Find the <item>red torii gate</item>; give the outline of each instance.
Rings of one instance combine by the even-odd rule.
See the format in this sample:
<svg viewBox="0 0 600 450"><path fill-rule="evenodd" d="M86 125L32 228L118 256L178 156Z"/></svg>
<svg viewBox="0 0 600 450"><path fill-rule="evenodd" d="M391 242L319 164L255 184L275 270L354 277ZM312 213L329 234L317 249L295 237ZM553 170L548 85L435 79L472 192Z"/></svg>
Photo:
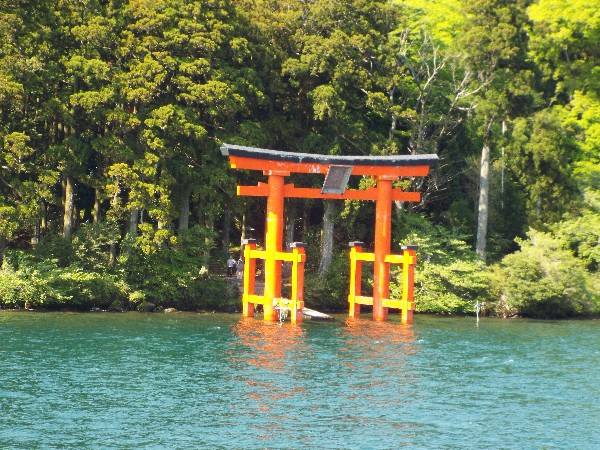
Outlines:
<svg viewBox="0 0 600 450"><path fill-rule="evenodd" d="M237 194L241 196L266 196L267 200L265 250L257 251L255 241L250 240L245 248L243 311L244 317L253 317L255 304L263 304L265 322L278 320L278 310L283 308L291 310L291 321L298 323L302 321L304 264L305 260L304 243L294 243L292 252L283 252L284 198L313 198L351 200L371 200L376 202L375 237L374 253L362 253L362 243L351 242L351 265L349 301L351 318L360 315L360 304L373 305L373 320L387 320L388 308L398 308L402 310L402 323L411 323L414 306L412 295L414 267L416 263L415 247L403 246L403 255L391 255L391 221L393 201L419 202L421 197L419 192L406 192L399 188L393 188L392 183L402 177L423 177L428 175L430 166L438 160L436 155L349 156L323 155L288 152L226 144L222 144L221 153L229 158L231 168L262 171L268 178L268 183L260 183L256 186L237 186ZM303 188L284 183L284 178L294 173L321 174L326 175L323 188ZM389 286L390 262L403 264L403 287L401 300L389 300ZM374 261L373 297L360 296L361 261ZM283 261L293 262L291 299L281 299L281 270ZM376 187L370 187L365 190L345 190L349 175L372 176L377 182ZM256 295L254 288L255 259L264 259L265 286L263 296Z"/></svg>

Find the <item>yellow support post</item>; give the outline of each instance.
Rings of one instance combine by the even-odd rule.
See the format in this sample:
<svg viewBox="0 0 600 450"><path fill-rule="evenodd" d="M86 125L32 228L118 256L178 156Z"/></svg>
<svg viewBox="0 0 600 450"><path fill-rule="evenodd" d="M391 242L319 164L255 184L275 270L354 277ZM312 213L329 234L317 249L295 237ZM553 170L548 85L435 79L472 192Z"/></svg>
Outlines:
<svg viewBox="0 0 600 450"><path fill-rule="evenodd" d="M362 267L362 260L359 259L359 255L362 251L362 246L365 245L361 242L355 241L349 243L350 249L350 280L348 300L349 304L349 317L354 318L360 317L360 303L356 303L357 297L361 295Z"/></svg>
<svg viewBox="0 0 600 450"><path fill-rule="evenodd" d="M415 307L414 302L414 269L417 261L416 252L417 246L406 245L401 247L403 251L402 260L403 283L402 287L401 314L401 323L406 324L411 324L413 321L413 315Z"/></svg>
<svg viewBox="0 0 600 450"><path fill-rule="evenodd" d="M244 277L243 281L244 287L242 300L243 302L243 317L254 317L254 302L249 301L255 293L255 283L256 263L256 259L253 253L256 249L256 240L252 239L246 239L244 242L244 257L245 261L244 268Z"/></svg>
<svg viewBox="0 0 600 450"><path fill-rule="evenodd" d="M301 323L303 319L302 310L304 307L304 268L306 256L305 255L305 251L306 243L295 242L291 244L293 256L292 265L292 281L291 298L292 302L291 307L291 323Z"/></svg>

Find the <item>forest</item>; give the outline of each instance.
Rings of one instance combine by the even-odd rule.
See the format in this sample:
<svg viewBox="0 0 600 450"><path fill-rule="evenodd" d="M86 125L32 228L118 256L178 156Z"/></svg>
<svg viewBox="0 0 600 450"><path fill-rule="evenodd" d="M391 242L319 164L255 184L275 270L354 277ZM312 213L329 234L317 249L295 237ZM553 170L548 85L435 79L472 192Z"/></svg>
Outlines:
<svg viewBox="0 0 600 450"><path fill-rule="evenodd" d="M0 308L93 309L127 310L148 307L234 311L240 308L239 294L222 276L228 255L238 257L242 238L264 239L265 198L236 196L236 185L265 181L260 174L231 170L218 149L223 142L286 151L343 155L437 154L440 160L426 179L402 179L399 186L422 193L420 202L394 204L393 251L403 244L419 245L415 284L417 312L471 315L480 304L488 315L542 318L598 317L600 307L600 8L588 0L172 0L0 0ZM360 240L373 247L373 202L287 199L285 240L307 242L306 306L332 311L347 309L349 241ZM297 183L320 187L323 179L315 176ZM374 181L363 177L352 188L367 188Z"/></svg>

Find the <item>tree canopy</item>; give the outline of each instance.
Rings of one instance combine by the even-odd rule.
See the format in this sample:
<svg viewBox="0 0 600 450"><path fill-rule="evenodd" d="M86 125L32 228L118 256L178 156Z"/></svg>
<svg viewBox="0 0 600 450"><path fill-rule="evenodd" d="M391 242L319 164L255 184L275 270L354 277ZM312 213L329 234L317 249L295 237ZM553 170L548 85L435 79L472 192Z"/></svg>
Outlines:
<svg viewBox="0 0 600 450"><path fill-rule="evenodd" d="M203 270L211 273L246 235L261 239L264 219L262 200L235 197L235 183L256 181L253 174L232 174L217 148L223 142L292 151L353 155L437 153L441 162L426 180L400 180L401 186L423 192L420 205L397 204L394 241L420 240L425 277L420 278L424 310L470 312L477 301L485 301L501 314L553 315L546 308L560 300L562 315L598 313L600 217L600 13L592 2L547 0L396 0L86 0L77 2L42 0L0 1L0 260L6 281L0 289L2 298L22 280L38 280L30 286L53 286L54 304L69 303L68 281L93 272L83 283L104 283L120 295L166 303L170 295L183 299L207 295L198 285L207 286ZM312 252L321 253L321 280L341 265L348 240L360 239L372 245L373 205L351 202L335 207L315 201L289 201L288 239L311 241ZM329 295L316 289L336 304L344 303L344 292L332 288ZM550 274L559 274L565 285L548 287ZM461 272L471 285L461 294ZM527 286L529 298L517 293L519 283ZM41 281L55 266L54 281ZM359 180L362 189L372 181Z"/></svg>

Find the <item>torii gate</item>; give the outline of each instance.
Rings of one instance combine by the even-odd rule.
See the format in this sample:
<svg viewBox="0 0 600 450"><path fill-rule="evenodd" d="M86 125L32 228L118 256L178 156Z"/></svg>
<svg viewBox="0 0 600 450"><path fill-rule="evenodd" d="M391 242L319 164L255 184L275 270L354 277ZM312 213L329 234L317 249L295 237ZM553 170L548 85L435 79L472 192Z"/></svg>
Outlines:
<svg viewBox="0 0 600 450"><path fill-rule="evenodd" d="M423 177L428 175L430 166L438 160L437 155L347 156L308 154L272 150L226 144L222 144L221 153L229 158L231 168L238 169L258 170L268 177L268 183L260 183L256 186L237 186L237 194L241 196L266 196L267 200L265 250L257 251L255 240L249 240L245 248L243 311L244 317L253 317L255 304L263 304L265 322L278 320L278 309L290 309L292 322L302 322L304 269L305 256L303 243L293 243L291 252L283 252L284 198L313 198L351 200L371 200L376 202L375 235L374 253L362 253L362 243L352 241L350 254L351 266L349 304L351 317L359 317L361 304L373 306L373 320L387 320L389 308L400 308L402 323L412 323L414 307L413 296L413 275L416 262L415 247L403 246L403 255L391 255L391 221L393 201L417 202L421 200L420 192L406 192L399 188L394 188L392 184L401 177ZM293 173L322 174L326 175L323 188L302 188L289 184L284 184L284 178ZM390 263L399 263L403 265L403 287L401 300L389 300L389 285ZM374 261L373 297L362 296L360 292L361 268L362 261ZM281 270L283 261L293 262L291 299L281 299ZM350 175L373 177L377 182L376 187L370 187L365 190L345 190ZM256 295L254 290L256 259L264 259L265 286L263 296Z"/></svg>

